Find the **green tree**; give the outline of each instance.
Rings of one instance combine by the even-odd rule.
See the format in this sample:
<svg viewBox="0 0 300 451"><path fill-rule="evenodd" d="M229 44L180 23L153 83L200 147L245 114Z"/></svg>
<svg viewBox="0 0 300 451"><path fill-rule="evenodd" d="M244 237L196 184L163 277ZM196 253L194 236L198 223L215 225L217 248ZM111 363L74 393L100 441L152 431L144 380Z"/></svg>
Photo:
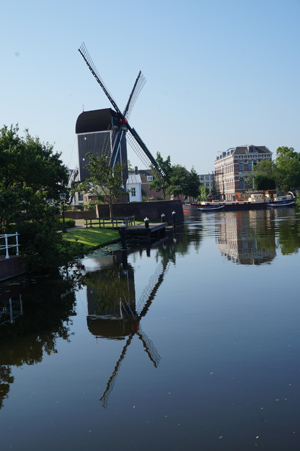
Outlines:
<svg viewBox="0 0 300 451"><path fill-rule="evenodd" d="M198 175L193 166L190 172L190 173L186 175L186 184L184 193L186 196L190 196L194 198L196 198L199 196L201 183Z"/></svg>
<svg viewBox="0 0 300 451"><path fill-rule="evenodd" d="M179 165L173 165L170 177L169 176L167 191L168 195L177 197L182 194L186 194L186 187L187 173L186 169L182 166L178 164Z"/></svg>
<svg viewBox="0 0 300 451"><path fill-rule="evenodd" d="M90 151L87 155L90 160L86 167L90 173L90 177L83 182L78 184L74 190L78 192L82 192L96 197L99 203L107 202L109 205L110 217L113 218L113 201L118 199L120 195L124 193L124 189L122 187L122 175L123 167L118 163L112 168L106 155L98 156L94 156Z"/></svg>
<svg viewBox="0 0 300 451"><path fill-rule="evenodd" d="M283 193L292 190L300 188L300 154L295 151L293 147L286 147L282 146L277 149L276 156L276 170L275 170L277 185Z"/></svg>
<svg viewBox="0 0 300 451"><path fill-rule="evenodd" d="M170 157L169 155L166 160L163 160L163 159L160 153L158 152L156 157L156 161L163 171L165 175L164 179L157 171L152 165L151 167L154 175L154 179L150 185L150 189L154 189L156 192L163 191L163 196L165 200L167 189L169 185L169 180L171 176L172 170L172 169Z"/></svg>
<svg viewBox="0 0 300 451"><path fill-rule="evenodd" d="M61 235L57 233L57 224L58 208L61 194L66 193L68 178L67 170L60 159L60 153L53 153L53 146L41 143L39 139L30 136L28 130L25 131L25 138L19 136L18 126L3 127L0 132L0 228L2 233L13 233L17 230L20 235L20 240L22 256L26 261L30 270L35 271L52 267L60 263L60 255L59 250L62 240Z"/></svg>
<svg viewBox="0 0 300 451"><path fill-rule="evenodd" d="M255 190L265 190L276 189L275 163L270 160L264 160L255 165L255 166L252 174L247 177L247 182L249 186L253 186Z"/></svg>
<svg viewBox="0 0 300 451"><path fill-rule="evenodd" d="M202 200L206 200L209 193L209 188L202 184L201 183L200 190L200 197Z"/></svg>

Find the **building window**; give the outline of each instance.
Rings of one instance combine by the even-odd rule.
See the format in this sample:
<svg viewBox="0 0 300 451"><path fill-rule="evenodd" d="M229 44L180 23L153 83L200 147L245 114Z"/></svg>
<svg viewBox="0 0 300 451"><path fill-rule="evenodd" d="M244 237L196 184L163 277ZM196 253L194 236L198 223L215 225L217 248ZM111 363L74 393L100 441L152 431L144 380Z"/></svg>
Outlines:
<svg viewBox="0 0 300 451"><path fill-rule="evenodd" d="M245 179L244 178L240 178L239 183L240 181L240 189L245 189Z"/></svg>
<svg viewBox="0 0 300 451"><path fill-rule="evenodd" d="M147 176L147 180L148 182L152 182L153 180L153 176Z"/></svg>
<svg viewBox="0 0 300 451"><path fill-rule="evenodd" d="M244 169L244 163L243 162L239 162L239 171L243 171Z"/></svg>
<svg viewBox="0 0 300 451"><path fill-rule="evenodd" d="M252 161L248 161L248 169L249 171L252 170Z"/></svg>
<svg viewBox="0 0 300 451"><path fill-rule="evenodd" d="M131 189L131 195L132 197L136 197L136 188L134 187L132 188Z"/></svg>

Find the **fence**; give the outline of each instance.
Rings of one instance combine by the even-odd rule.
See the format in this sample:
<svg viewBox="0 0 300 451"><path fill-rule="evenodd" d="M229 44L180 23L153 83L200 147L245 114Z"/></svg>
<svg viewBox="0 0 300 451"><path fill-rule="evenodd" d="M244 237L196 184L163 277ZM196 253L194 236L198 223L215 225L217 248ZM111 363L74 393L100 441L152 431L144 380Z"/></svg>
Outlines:
<svg viewBox="0 0 300 451"><path fill-rule="evenodd" d="M85 219L86 225L85 223L86 227L90 227L93 225L99 225L99 227L106 227L113 228L121 226L123 223L127 226L131 226L135 225L135 219L134 215L129 217L124 217L104 218L87 218Z"/></svg>
<svg viewBox="0 0 300 451"><path fill-rule="evenodd" d="M18 238L19 234L17 232L14 234L0 234L0 252L3 250L5 250L5 257L6 259L10 258L9 253L9 249L14 248L16 248L16 255L19 255L19 247ZM10 237L15 237L15 244L9 244L9 238L12 238ZM2 244L3 240L2 242L3 239L5 244Z"/></svg>

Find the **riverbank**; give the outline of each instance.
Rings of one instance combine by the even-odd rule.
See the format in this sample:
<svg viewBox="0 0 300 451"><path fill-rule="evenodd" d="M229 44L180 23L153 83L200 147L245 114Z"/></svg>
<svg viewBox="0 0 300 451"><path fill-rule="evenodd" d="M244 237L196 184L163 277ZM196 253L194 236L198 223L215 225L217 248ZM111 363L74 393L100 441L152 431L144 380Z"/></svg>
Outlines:
<svg viewBox="0 0 300 451"><path fill-rule="evenodd" d="M68 242L72 244L77 244L81 245L81 251L85 253L98 247L100 247L116 241L120 239L119 231L114 229L94 227L85 228L81 225L77 225L77 227L69 230L65 233L63 233L63 239ZM78 251L78 246L74 247L75 254Z"/></svg>

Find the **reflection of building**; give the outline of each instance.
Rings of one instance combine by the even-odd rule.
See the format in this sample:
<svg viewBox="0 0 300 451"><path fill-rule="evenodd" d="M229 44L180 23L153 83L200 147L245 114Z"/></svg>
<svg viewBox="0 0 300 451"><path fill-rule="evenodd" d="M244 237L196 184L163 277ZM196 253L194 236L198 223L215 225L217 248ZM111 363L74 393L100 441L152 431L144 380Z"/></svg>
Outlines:
<svg viewBox="0 0 300 451"><path fill-rule="evenodd" d="M114 258L108 257L110 264L101 270L88 274L87 279L87 293L88 313L87 322L89 331L98 338L123 339L131 333L131 318L136 316L134 276L133 268L129 265L123 265L117 264Z"/></svg>
<svg viewBox="0 0 300 451"><path fill-rule="evenodd" d="M265 160L270 160L272 157L272 152L264 146L245 145L229 149L221 153L216 159L214 163L215 171L215 184L216 190L221 199L231 201L236 199L241 194L246 192L250 188L247 183L246 179L252 171L254 166L258 163Z"/></svg>
<svg viewBox="0 0 300 451"><path fill-rule="evenodd" d="M228 212L223 215L223 220L217 223L218 232L217 236L218 248L222 255L235 264L254 265L258 265L271 262L276 255L275 232L271 234L271 230L269 227L266 234L264 229L260 229L261 225L266 228L268 224L268 217L272 212L266 210L262 211L251 210L242 212ZM260 221L263 214L264 220Z"/></svg>

